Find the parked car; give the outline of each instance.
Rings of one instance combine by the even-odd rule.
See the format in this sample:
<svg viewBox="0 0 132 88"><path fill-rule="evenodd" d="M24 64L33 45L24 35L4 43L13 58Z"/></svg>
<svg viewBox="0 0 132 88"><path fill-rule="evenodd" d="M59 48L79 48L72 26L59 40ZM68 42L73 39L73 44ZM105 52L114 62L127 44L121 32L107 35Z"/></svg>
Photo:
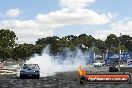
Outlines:
<svg viewBox="0 0 132 88"><path fill-rule="evenodd" d="M97 62L98 63L94 63L93 66L96 67L102 67L103 65L103 63Z"/></svg>
<svg viewBox="0 0 132 88"><path fill-rule="evenodd" d="M109 72L119 72L119 70L116 66L113 66L109 67Z"/></svg>
<svg viewBox="0 0 132 88"><path fill-rule="evenodd" d="M20 68L19 64L15 64L13 65L7 65L6 68L9 69L20 69Z"/></svg>
<svg viewBox="0 0 132 88"><path fill-rule="evenodd" d="M0 69L6 68L4 64L0 62Z"/></svg>
<svg viewBox="0 0 132 88"><path fill-rule="evenodd" d="M38 65L39 64L24 64L20 71L20 78L24 78L31 77L39 78L40 76L40 69Z"/></svg>

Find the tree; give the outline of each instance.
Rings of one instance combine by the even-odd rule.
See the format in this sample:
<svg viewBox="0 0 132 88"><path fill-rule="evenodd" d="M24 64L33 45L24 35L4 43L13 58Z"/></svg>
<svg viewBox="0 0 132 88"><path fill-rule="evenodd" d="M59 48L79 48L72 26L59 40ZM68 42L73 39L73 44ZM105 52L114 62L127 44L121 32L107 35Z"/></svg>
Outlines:
<svg viewBox="0 0 132 88"><path fill-rule="evenodd" d="M87 36L86 34L82 34L78 36L77 45L79 45L82 51L85 51L89 49L90 51L90 48L95 47L95 37L94 39L91 35Z"/></svg>
<svg viewBox="0 0 132 88"><path fill-rule="evenodd" d="M51 53L55 55L55 54L59 53L65 49L68 48L73 51L75 50L75 47L72 42L64 38L63 38L59 40L54 42L50 45Z"/></svg>
<svg viewBox="0 0 132 88"><path fill-rule="evenodd" d="M2 29L0 31L0 46L3 48L8 48L12 47L12 49L15 45L15 42L16 36L14 32L7 29L8 30Z"/></svg>
<svg viewBox="0 0 132 88"><path fill-rule="evenodd" d="M12 49L10 48L1 48L0 46L0 58L2 58L2 61L9 60L9 58L13 57L12 56Z"/></svg>
<svg viewBox="0 0 132 88"><path fill-rule="evenodd" d="M16 36L14 32L7 29L1 29L0 32L0 57L4 62L4 60L8 60L10 58L11 60L12 56L12 50L16 44L15 42Z"/></svg>
<svg viewBox="0 0 132 88"><path fill-rule="evenodd" d="M36 44L33 49L34 50L34 54L42 55L43 49L45 47L39 44Z"/></svg>
<svg viewBox="0 0 132 88"><path fill-rule="evenodd" d="M95 43L95 45L98 49L98 53L104 53L106 49L105 44L105 42L99 39L97 39Z"/></svg>
<svg viewBox="0 0 132 88"><path fill-rule="evenodd" d="M116 35L112 34L111 33L108 37L107 35L107 39L105 41L106 48L108 49L110 53L119 53L120 50L125 51L129 50L126 48L125 42L127 41L128 37L129 36L125 36L117 37Z"/></svg>
<svg viewBox="0 0 132 88"><path fill-rule="evenodd" d="M13 57L16 61L17 60L21 59L25 61L26 60L32 56L33 56L35 51L32 49L34 49L34 45L30 44L23 43L25 44L21 44L13 49Z"/></svg>
<svg viewBox="0 0 132 88"><path fill-rule="evenodd" d="M72 35L68 35L68 36L63 37L64 39L71 42L75 45L77 44L77 36Z"/></svg>
<svg viewBox="0 0 132 88"><path fill-rule="evenodd" d="M36 42L36 44L45 45L46 44L47 45L52 43L60 39L59 37L55 36L51 37L49 37L38 39Z"/></svg>
<svg viewBox="0 0 132 88"><path fill-rule="evenodd" d="M120 48L119 46L115 47L113 47L109 48L109 53L114 53L119 54L119 50L123 51L127 51L127 47L126 49L124 45L120 45Z"/></svg>
<svg viewBox="0 0 132 88"><path fill-rule="evenodd" d="M128 35L123 35L120 37L121 45L123 45L129 50L127 51L132 51L132 37L131 37Z"/></svg>
<svg viewBox="0 0 132 88"><path fill-rule="evenodd" d="M105 40L105 44L107 48L115 47L119 46L119 39L116 35L112 34L111 33L108 37L107 35L107 39Z"/></svg>

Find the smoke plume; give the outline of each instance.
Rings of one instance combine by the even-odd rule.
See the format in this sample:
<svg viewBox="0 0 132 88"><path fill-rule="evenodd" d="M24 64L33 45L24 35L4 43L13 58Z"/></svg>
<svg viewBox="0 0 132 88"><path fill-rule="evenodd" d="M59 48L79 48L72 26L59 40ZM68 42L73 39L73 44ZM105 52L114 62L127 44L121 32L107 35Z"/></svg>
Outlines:
<svg viewBox="0 0 132 88"><path fill-rule="evenodd" d="M73 55L73 52L72 52L67 49L66 50L66 55L65 59L63 59L61 54L59 57L58 55L56 59L55 56L50 56L48 52L49 52L49 50L48 45L44 50L42 56L36 55L28 60L26 63L31 64L38 64L40 68L40 73L41 77L49 76L53 75L57 72L73 71L78 70L76 69L80 66L78 65L84 65L86 64L85 61L83 53L82 54L81 50L77 49L75 54L75 51Z"/></svg>

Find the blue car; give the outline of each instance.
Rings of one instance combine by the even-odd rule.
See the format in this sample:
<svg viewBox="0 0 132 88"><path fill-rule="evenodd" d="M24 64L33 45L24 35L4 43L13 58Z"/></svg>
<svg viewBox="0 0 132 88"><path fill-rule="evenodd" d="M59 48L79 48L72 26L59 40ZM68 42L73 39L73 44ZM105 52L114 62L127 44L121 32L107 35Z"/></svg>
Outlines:
<svg viewBox="0 0 132 88"><path fill-rule="evenodd" d="M34 77L32 78L36 77L34 78L40 78L40 69L38 65L39 64L24 64L21 70L20 71L20 78L21 78Z"/></svg>

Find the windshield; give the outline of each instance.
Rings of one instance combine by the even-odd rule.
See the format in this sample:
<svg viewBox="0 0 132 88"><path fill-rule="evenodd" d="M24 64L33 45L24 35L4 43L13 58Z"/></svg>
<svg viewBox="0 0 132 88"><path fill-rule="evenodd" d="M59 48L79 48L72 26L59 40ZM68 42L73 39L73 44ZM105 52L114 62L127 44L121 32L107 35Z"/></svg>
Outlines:
<svg viewBox="0 0 132 88"><path fill-rule="evenodd" d="M24 64L23 67L23 69L36 69L40 67L36 64Z"/></svg>

